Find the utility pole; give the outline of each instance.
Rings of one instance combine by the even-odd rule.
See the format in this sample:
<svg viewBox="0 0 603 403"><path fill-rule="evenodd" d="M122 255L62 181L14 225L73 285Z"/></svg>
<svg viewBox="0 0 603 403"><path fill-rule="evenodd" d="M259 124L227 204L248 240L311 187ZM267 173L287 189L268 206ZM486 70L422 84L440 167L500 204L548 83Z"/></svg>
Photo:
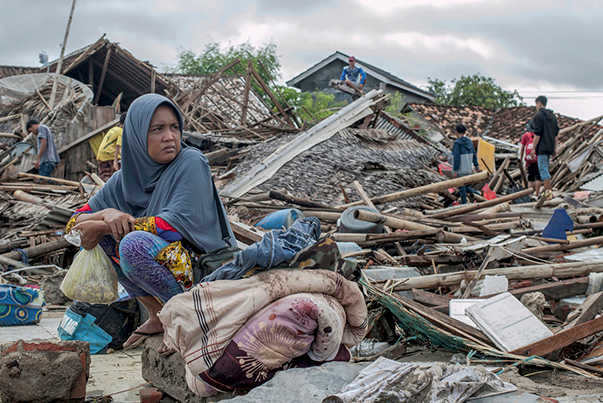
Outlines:
<svg viewBox="0 0 603 403"><path fill-rule="evenodd" d="M57 66L53 83L51 95L49 105L51 109L55 106L54 105L58 81L62 67L63 58L69 33L70 27L75 6L77 0L73 0L68 22L60 54L59 60Z"/></svg>

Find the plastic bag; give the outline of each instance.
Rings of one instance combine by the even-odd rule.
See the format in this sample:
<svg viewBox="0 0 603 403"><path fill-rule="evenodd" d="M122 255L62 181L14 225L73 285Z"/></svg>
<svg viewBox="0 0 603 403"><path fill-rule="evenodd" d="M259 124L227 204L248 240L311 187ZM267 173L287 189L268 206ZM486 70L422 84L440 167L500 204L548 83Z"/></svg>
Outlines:
<svg viewBox="0 0 603 403"><path fill-rule="evenodd" d="M110 259L98 244L96 247L90 250L82 250L76 255L72 264L60 287L64 294L71 299L96 304L108 304L118 299L118 289L117 274Z"/></svg>

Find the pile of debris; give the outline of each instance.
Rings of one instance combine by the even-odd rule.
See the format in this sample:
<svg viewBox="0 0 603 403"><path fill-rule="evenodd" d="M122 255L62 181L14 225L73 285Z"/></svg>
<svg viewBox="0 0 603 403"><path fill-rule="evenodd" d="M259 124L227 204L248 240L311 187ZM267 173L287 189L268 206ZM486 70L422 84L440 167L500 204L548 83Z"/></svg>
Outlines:
<svg viewBox="0 0 603 403"><path fill-rule="evenodd" d="M565 126L562 133L564 141L552 166L555 199L536 198L528 187L515 145L497 135L495 121L485 121L488 111L477 109L465 122L474 122L477 145L494 150L480 173L450 180L441 154L451 148L449 133L434 121L410 116L394 117L383 112L389 98L381 91L373 90L312 127L301 127L293 109L269 89L251 63L235 61L213 75L189 82L185 89L175 84L166 91L183 113L185 125L184 141L205 151L238 241L249 244L260 240L266 228L255 226L273 212L319 217L323 234L339 244L342 258L354 259L361 273L359 283L370 311L369 340L386 343L384 349L370 356L372 361L385 354L396 359L413 348L439 347L466 354L466 362L494 365L501 373L518 366L523 374L538 372L535 367L555 368L595 379L603 376L603 318L598 316L603 304L603 235L603 195L597 185L603 171L603 135L598 118ZM53 178L53 183L43 182L17 161L29 151L3 153L0 159L0 220L4 229L0 235L0 279L13 284L42 284L43 277L66 272L76 251L62 236L67 219L104 184L94 171L89 142L116 124L115 113L123 101L116 98L113 106L93 106L78 88L59 84L58 104L49 108L49 86L42 87L8 108L0 109L0 131L7 132L8 145L25 142L24 118L34 113L59 133L59 153L74 153L78 168L68 172L77 179ZM103 40L73 58L70 69L102 49L107 66L113 52L120 52ZM484 193L471 196L472 204L458 205L455 189L466 184ZM81 126L69 124L82 119Z"/></svg>

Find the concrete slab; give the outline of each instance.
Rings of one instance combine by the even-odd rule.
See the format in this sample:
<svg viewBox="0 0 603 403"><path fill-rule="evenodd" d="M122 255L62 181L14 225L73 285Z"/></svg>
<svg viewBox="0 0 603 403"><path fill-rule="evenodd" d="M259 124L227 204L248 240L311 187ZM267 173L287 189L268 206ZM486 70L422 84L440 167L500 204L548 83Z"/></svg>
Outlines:
<svg viewBox="0 0 603 403"><path fill-rule="evenodd" d="M469 307L464 311L494 343L498 347L506 351L511 351L551 336L552 332L531 312L516 298L511 294L507 292L488 299L481 303Z"/></svg>
<svg viewBox="0 0 603 403"><path fill-rule="evenodd" d="M0 344L3 344L17 341L21 339L25 341L44 340L52 340L56 341L60 340L57 329L62 318L46 318L43 313L40 323L36 325L0 327Z"/></svg>
<svg viewBox="0 0 603 403"><path fill-rule="evenodd" d="M140 389L147 383L142 377L142 369L141 360L142 348L126 351L126 352L119 350L111 354L101 354L91 355L90 376L87 386L87 391L102 390L104 395L112 395L114 403L128 403L141 402L138 394Z"/></svg>

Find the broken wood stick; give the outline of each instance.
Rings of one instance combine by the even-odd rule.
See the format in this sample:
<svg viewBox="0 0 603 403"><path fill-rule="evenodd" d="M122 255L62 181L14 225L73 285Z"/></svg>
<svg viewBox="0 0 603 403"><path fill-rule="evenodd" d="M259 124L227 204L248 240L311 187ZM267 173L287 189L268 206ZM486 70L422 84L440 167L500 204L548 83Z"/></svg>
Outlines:
<svg viewBox="0 0 603 403"><path fill-rule="evenodd" d="M433 192L436 192L450 188L480 182L488 178L488 174L485 170L478 173L440 182L415 188L376 197L370 199L375 205L388 203ZM340 208L348 208L353 206L362 205L363 201L359 201L338 206Z"/></svg>
<svg viewBox="0 0 603 403"><path fill-rule="evenodd" d="M523 249L521 253L530 254L542 252L560 251L564 251L578 248L582 247L595 245L599 245L603 244L603 236L600 236L578 241L569 242L566 244L549 245L545 246L535 247Z"/></svg>
<svg viewBox="0 0 603 403"><path fill-rule="evenodd" d="M567 325L563 325L563 331L594 319L601 309L603 305L603 291L587 296L577 309L571 312L566 319Z"/></svg>
<svg viewBox="0 0 603 403"><path fill-rule="evenodd" d="M364 190L360 183L357 181L353 181L353 185L355 189L365 204L370 207L376 209L375 205L373 204L368 195ZM406 253L399 242L395 241L394 244L399 255L402 256L406 255ZM392 233L391 227L384 225L385 233Z"/></svg>
<svg viewBox="0 0 603 403"><path fill-rule="evenodd" d="M473 221L477 221L487 219L513 218L523 218L523 213L505 212L501 212L503 213L473 214L463 215L450 218L449 221L454 222Z"/></svg>
<svg viewBox="0 0 603 403"><path fill-rule="evenodd" d="M63 238L57 240L49 242L39 245L23 249L29 258L35 257L61 249L73 245ZM0 257L4 257L15 260L20 258L20 252L14 251L0 255Z"/></svg>
<svg viewBox="0 0 603 403"><path fill-rule="evenodd" d="M53 177L51 178L35 174L21 172L19 173L18 174L19 178L34 179L39 179L46 180L50 179L55 182L58 183L73 186L79 186L80 183L75 181L66 180L66 179L55 178Z"/></svg>
<svg viewBox="0 0 603 403"><path fill-rule="evenodd" d="M53 205L38 197L32 195L21 190L16 190L13 194L14 197L18 200L35 204L43 206L52 211Z"/></svg>
<svg viewBox="0 0 603 403"><path fill-rule="evenodd" d="M545 264L494 269L489 269L485 272L490 275L504 275L508 280L545 278L565 278L588 275L591 272L603 272L603 265L599 262L575 262L570 263L561 263ZM456 286L460 284L462 280L470 281L477 274L477 270L471 270L462 272L435 274L409 278L408 281L394 288L394 291L398 291L409 290L414 288L421 289L428 289L442 287Z"/></svg>
<svg viewBox="0 0 603 403"><path fill-rule="evenodd" d="M477 203L464 207L431 215L430 218L445 218L455 216L484 208L493 206L513 200L522 197L530 195L533 193L533 189L528 189L518 192L495 199L486 201L486 202Z"/></svg>
<svg viewBox="0 0 603 403"><path fill-rule="evenodd" d="M569 329L558 332L549 337L531 344L509 352L511 354L526 356L537 356L541 357L559 350L579 340L601 331L603 330L603 317L598 318Z"/></svg>
<svg viewBox="0 0 603 403"><path fill-rule="evenodd" d="M363 221L371 222L386 225L394 229L419 230L433 230L434 228L426 225L391 217L385 216L367 211L361 210L356 210L354 213L354 218ZM449 240L453 242L460 242L462 239L467 237L453 233L447 232L445 237Z"/></svg>

